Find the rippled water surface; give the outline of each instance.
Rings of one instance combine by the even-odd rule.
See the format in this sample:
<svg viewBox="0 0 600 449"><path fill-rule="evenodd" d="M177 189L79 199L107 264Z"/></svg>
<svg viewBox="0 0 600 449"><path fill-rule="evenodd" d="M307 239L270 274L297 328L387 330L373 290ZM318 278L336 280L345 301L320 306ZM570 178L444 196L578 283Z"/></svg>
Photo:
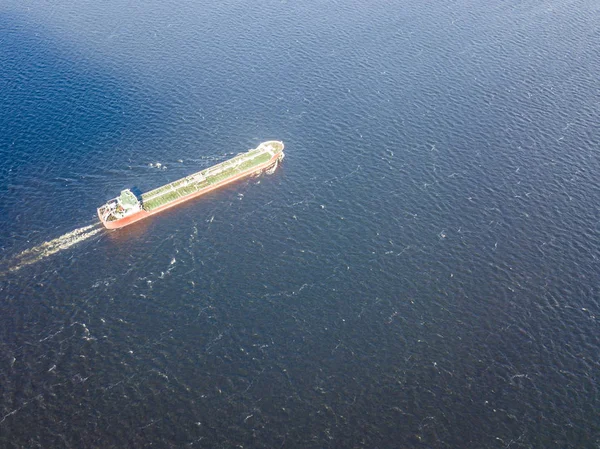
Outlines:
<svg viewBox="0 0 600 449"><path fill-rule="evenodd" d="M594 1L321 1L196 2L174 1L45 2L5 0L0 9L0 448L109 448L140 447L259 448L587 448L600 447L599 219L600 9ZM99 227L94 209L126 187L148 190L209 166L271 138L285 141L287 158L274 175L244 181L122 230L108 232Z"/></svg>

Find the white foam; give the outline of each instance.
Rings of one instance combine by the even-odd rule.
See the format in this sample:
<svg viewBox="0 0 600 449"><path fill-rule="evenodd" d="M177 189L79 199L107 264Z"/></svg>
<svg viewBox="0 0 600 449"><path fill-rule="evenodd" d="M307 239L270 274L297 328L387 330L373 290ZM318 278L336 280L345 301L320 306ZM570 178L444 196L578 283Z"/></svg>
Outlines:
<svg viewBox="0 0 600 449"><path fill-rule="evenodd" d="M91 237L102 231L101 223L91 225L76 229L59 237L26 250L14 257L14 262L9 270L16 271L25 266L30 265L58 252L62 250L66 249Z"/></svg>

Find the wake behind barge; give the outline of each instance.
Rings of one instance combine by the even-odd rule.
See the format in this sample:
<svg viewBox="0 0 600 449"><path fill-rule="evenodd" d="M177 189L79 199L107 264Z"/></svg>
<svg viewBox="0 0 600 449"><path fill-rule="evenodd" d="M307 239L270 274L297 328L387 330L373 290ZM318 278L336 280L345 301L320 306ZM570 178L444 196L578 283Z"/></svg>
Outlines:
<svg viewBox="0 0 600 449"><path fill-rule="evenodd" d="M231 159L158 188L142 194L140 199L129 189L123 190L119 197L113 199L97 209L99 219L107 229L115 229L123 227L141 220L194 198L198 197L235 181L251 175L257 175L264 171L274 171L284 156L284 143L279 141L269 141L261 143L257 148L241 153Z"/></svg>

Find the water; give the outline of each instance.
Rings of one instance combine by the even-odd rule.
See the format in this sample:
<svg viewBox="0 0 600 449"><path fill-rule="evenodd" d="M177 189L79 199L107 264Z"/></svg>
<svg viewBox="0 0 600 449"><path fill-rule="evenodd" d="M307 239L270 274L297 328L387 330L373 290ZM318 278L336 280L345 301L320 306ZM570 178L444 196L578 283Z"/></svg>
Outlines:
<svg viewBox="0 0 600 449"><path fill-rule="evenodd" d="M600 9L591 1L505 2L274 2L205 4L149 1L140 6L121 1L79 4L7 0L0 9L0 229L0 447L254 447L575 448L600 446L598 300L600 88L598 78ZM271 138L286 142L286 159L274 175L247 180L123 230L109 232L98 229L95 208L127 186L148 190L218 162Z"/></svg>

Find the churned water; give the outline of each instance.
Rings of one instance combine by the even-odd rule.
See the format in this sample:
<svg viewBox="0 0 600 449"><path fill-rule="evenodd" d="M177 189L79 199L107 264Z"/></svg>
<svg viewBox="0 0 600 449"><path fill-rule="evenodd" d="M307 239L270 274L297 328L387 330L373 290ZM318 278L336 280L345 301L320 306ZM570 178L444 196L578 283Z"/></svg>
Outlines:
<svg viewBox="0 0 600 449"><path fill-rule="evenodd" d="M60 2L5 0L0 7L0 448L92 448L155 447L238 448L591 448L600 446L599 156L600 78L600 7L593 0L503 1L235 1ZM149 190L272 139L284 140L287 158L274 175L244 181L123 230L109 232L98 227L94 209L129 186Z"/></svg>

